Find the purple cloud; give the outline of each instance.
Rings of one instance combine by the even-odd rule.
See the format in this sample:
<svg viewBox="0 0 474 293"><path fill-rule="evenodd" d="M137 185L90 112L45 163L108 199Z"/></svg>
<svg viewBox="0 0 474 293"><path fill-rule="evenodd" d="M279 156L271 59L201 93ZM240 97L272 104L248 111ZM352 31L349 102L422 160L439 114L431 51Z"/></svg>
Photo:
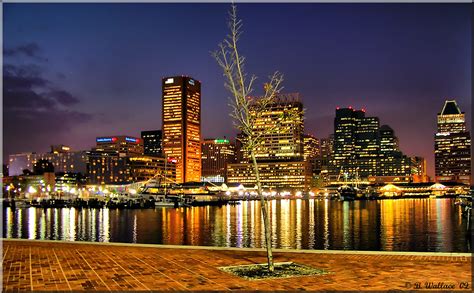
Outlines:
<svg viewBox="0 0 474 293"><path fill-rule="evenodd" d="M75 97L68 92L63 90L53 90L55 91L51 91L48 95L54 99L60 104L66 106L74 105L75 104L79 103L79 99Z"/></svg>
<svg viewBox="0 0 474 293"><path fill-rule="evenodd" d="M94 117L90 114L74 110L70 107L81 102L80 100L64 89L53 87L51 82L42 77L39 69L34 66L25 66L5 65L3 69L4 77L3 99L4 129L4 153L9 154L28 150L32 150L49 145L52 142L47 142L47 138L53 135L58 138L66 137L72 128L78 124L90 121Z"/></svg>
<svg viewBox="0 0 474 293"><path fill-rule="evenodd" d="M27 44L18 46L14 48L8 48L3 51L5 57L13 57L22 55L37 59L43 61L48 61L48 59L41 56L39 54L41 50L38 44L33 42Z"/></svg>

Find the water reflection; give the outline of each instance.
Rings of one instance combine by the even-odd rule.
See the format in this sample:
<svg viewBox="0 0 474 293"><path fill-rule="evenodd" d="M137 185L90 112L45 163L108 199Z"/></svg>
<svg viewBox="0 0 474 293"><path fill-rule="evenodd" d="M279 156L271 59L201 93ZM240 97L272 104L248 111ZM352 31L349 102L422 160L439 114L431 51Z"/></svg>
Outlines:
<svg viewBox="0 0 474 293"><path fill-rule="evenodd" d="M465 217L461 216L461 210L453 204L452 199L405 199L397 200L342 202L326 200L274 200L269 203L274 247L283 248L314 249L348 249L363 250L428 251L468 252L471 245ZM49 239L53 240L144 243L199 245L242 247L261 247L265 244L264 229L262 224L260 204L257 200L236 205L217 207L201 207L170 209L164 208L141 210L79 209L70 208L56 209L15 209L5 208L3 218L3 237L10 238Z"/></svg>

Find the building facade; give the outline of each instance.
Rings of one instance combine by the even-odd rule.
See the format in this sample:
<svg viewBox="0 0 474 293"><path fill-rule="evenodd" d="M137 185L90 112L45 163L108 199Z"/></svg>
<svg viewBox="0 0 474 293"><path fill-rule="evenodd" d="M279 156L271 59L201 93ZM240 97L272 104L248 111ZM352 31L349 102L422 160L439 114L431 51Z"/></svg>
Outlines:
<svg viewBox="0 0 474 293"><path fill-rule="evenodd" d="M465 120L465 113L461 111L455 100L446 100L442 110L437 116L437 132L435 135L435 172L436 180L440 182L449 182L449 181L461 183L470 184L471 168L471 143L470 132L467 130Z"/></svg>
<svg viewBox="0 0 474 293"><path fill-rule="evenodd" d="M112 151L108 152L92 150L88 153L89 162L87 166L88 172L88 183L96 185L103 184L114 184L129 183L131 180L130 171L127 164L127 156Z"/></svg>
<svg viewBox="0 0 474 293"><path fill-rule="evenodd" d="M341 174L346 174L351 178L365 179L374 176L410 176L410 159L401 152L398 145L398 139L395 135L393 129L387 125L379 126L379 119L376 117L366 117L364 109L358 110L350 108L336 108L336 116L334 122L334 143L333 156L331 160L331 174L335 177L342 178Z"/></svg>
<svg viewBox="0 0 474 293"><path fill-rule="evenodd" d="M319 173L319 177L321 182L326 182L330 181L330 176L331 164L333 155L334 143L334 136L333 134L326 138L320 138L320 157L316 159L316 166L315 168L320 170Z"/></svg>
<svg viewBox="0 0 474 293"><path fill-rule="evenodd" d="M142 131L141 134L141 138L143 142L144 151L144 155L149 156L153 156L157 157L162 156L162 131L160 130L152 130L150 131Z"/></svg>
<svg viewBox="0 0 474 293"><path fill-rule="evenodd" d="M308 134L304 134L304 160L310 160L310 161L319 157L320 157L321 153L320 144L320 140L312 135Z"/></svg>
<svg viewBox="0 0 474 293"><path fill-rule="evenodd" d="M411 175L412 171L411 166L411 159L402 153L399 148L399 143L398 139L395 135L394 130L390 126L386 125L382 125L380 128L380 144L379 163L377 175L380 176L407 176Z"/></svg>
<svg viewBox="0 0 474 293"><path fill-rule="evenodd" d="M421 182L429 182L430 180L429 176L427 174L427 168L426 161L427 160L422 157L417 156L409 158L411 162L410 165L410 172L412 177L412 181L416 183Z"/></svg>
<svg viewBox="0 0 474 293"><path fill-rule="evenodd" d="M371 175L377 175L376 167L378 158L379 145L378 141L379 119L376 117L365 117L365 109L356 110L351 107L347 108L338 108L336 110L336 115L334 121L334 147L332 161L332 168L331 173L334 175L339 175L346 172L351 178L358 177L365 178Z"/></svg>
<svg viewBox="0 0 474 293"><path fill-rule="evenodd" d="M96 146L94 149L95 151L108 152L119 152L122 156L137 155L143 155L144 152L142 139L130 136L111 136L109 137L96 137Z"/></svg>
<svg viewBox="0 0 474 293"><path fill-rule="evenodd" d="M55 172L79 173L86 174L87 170L87 151L72 151L70 147L62 145L60 146L52 146L52 151L49 153L28 153L14 154L9 156L9 176L15 176L22 175L25 169L33 172L33 167L38 160L47 160L53 164Z"/></svg>
<svg viewBox="0 0 474 293"><path fill-rule="evenodd" d="M285 189L297 189L303 191L308 191L310 187L312 178L312 170L310 162L300 161L290 161L272 162L268 162L260 162L258 165L262 187L266 188ZM253 165L248 163L242 164L228 164L228 183L239 183L245 185L254 186L256 183L256 179L254 173Z"/></svg>
<svg viewBox="0 0 474 293"><path fill-rule="evenodd" d="M260 179L263 185L272 188L293 188L306 191L310 189L312 174L312 167L311 163L304 160L304 126L303 105L298 94L280 94L277 98L275 103L271 104L264 111L259 111L253 106L250 112L255 122L253 129L255 135L261 136L260 146L256 149L255 154L259 167L260 174ZM256 180L253 170L253 165L250 161L249 155L242 147L241 143L237 143L237 163L233 164L228 164L227 171L227 182L255 186ZM237 140L245 140L244 136L240 134Z"/></svg>
<svg viewBox="0 0 474 293"><path fill-rule="evenodd" d="M223 139L216 138L218 139L205 139L202 143L202 172L201 181L220 182L225 182L227 177L226 175L227 165L235 162L235 145L225 138Z"/></svg>
<svg viewBox="0 0 474 293"><path fill-rule="evenodd" d="M88 163L87 167L89 184L115 184L128 183L132 181L131 172L128 161L129 157L134 156L143 156L143 145L141 139L134 137L121 135L123 136L96 137L96 146L92 150L88 152Z"/></svg>
<svg viewBox="0 0 474 293"><path fill-rule="evenodd" d="M171 158L176 161L176 179L178 183L200 181L201 177L201 83L193 78L180 76L162 78L162 110L163 152L166 158Z"/></svg>
<svg viewBox="0 0 474 293"><path fill-rule="evenodd" d="M130 170L130 177L131 182L141 182L149 180L153 178L159 182L166 184L172 184L176 182L176 165L170 160L162 157L148 156L133 156L128 158L128 162Z"/></svg>
<svg viewBox="0 0 474 293"><path fill-rule="evenodd" d="M304 124L303 107L298 93L290 94L279 94L274 103L270 105L263 111L258 111L254 106L250 110L250 114L255 121L253 129L254 133L261 136L262 142L255 152L256 159L259 161L295 161L302 160L304 155L304 145L303 132ZM243 153L245 158L249 159L248 154Z"/></svg>
<svg viewBox="0 0 474 293"><path fill-rule="evenodd" d="M89 156L90 160L88 166L88 183L96 185L115 184L125 184L141 182L154 179L162 183L174 183L176 178L176 168L174 163L159 157L139 155L126 156L122 156L118 153L111 152L109 153L91 151Z"/></svg>

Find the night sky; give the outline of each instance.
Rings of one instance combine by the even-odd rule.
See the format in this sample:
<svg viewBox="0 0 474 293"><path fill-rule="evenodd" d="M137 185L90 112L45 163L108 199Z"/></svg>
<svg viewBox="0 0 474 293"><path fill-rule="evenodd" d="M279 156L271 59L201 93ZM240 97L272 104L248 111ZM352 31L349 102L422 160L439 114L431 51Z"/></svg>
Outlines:
<svg viewBox="0 0 474 293"><path fill-rule="evenodd" d="M236 133L229 115L228 94L224 88L222 73L210 54L227 33L226 21L229 4L157 4L3 4L4 39L3 66L4 161L12 153L36 151L47 152L51 144L67 144L78 150L95 146L95 136L122 135L139 136L141 130L161 129L161 77L175 75L189 75L202 82L202 137L226 136L234 138ZM333 132L333 120L336 106L365 108L367 116L378 116L382 124L390 124L399 138L401 150L408 155L422 155L428 160L429 174L433 176L434 136L436 129L436 115L441 109L446 98L455 98L470 122L471 95L471 4L238 4L239 16L244 20L244 33L241 40L241 51L247 58L247 71L259 76L258 88L275 69L285 74L284 92L300 92L306 111L305 131L319 137L326 137Z"/></svg>

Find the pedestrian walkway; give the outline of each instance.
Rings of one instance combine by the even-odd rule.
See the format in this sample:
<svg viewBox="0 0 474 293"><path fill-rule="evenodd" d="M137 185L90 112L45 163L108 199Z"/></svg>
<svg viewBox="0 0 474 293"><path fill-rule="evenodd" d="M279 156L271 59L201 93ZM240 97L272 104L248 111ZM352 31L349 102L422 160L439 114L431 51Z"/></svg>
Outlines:
<svg viewBox="0 0 474 293"><path fill-rule="evenodd" d="M329 274L323 275L295 277L282 279L246 280L221 271L217 267L243 264L262 263L266 262L266 254L264 250L252 249L195 248L188 246L166 246L126 244L107 244L47 241L9 240L3 239L3 291L27 290L32 291L66 290L81 291L188 290L373 290L415 290L418 285L422 289L471 290L471 259L470 254L379 253L375 252L337 252L309 251L301 252L276 250L274 254L276 263L290 261L326 270ZM441 288L433 288L433 286L445 286Z"/></svg>

